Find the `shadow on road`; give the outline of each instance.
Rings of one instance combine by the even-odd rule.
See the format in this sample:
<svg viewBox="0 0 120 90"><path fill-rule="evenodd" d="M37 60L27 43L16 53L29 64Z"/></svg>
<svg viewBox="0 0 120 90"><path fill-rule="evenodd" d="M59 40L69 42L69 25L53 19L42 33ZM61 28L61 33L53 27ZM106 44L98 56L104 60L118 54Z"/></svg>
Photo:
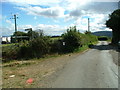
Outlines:
<svg viewBox="0 0 120 90"><path fill-rule="evenodd" d="M114 46L109 44L107 45L91 45L88 47L92 49L105 50L117 50L115 51L120 52L120 48L119 50L117 46Z"/></svg>

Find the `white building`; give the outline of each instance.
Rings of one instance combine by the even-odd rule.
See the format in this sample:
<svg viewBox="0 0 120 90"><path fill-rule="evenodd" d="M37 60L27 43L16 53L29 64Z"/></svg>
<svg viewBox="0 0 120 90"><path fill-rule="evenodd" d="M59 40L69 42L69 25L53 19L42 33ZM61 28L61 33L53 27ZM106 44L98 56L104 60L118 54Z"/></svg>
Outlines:
<svg viewBox="0 0 120 90"><path fill-rule="evenodd" d="M9 36L2 36L1 39L2 40L0 41L11 42L11 37Z"/></svg>

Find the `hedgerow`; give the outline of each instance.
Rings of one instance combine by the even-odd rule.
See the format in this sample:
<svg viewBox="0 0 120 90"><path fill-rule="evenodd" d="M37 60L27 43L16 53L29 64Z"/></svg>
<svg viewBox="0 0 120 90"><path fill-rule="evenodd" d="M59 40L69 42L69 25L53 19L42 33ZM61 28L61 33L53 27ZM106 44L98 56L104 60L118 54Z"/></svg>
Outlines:
<svg viewBox="0 0 120 90"><path fill-rule="evenodd" d="M67 32L63 34L62 34L60 39L54 39L56 40L49 38L51 37L46 36L45 37L43 33L42 35L36 37L36 38L31 39L33 40L25 41L25 40L13 45L9 45L8 47L3 47L2 50L2 55L3 60L9 61L15 59L20 60L18 59L23 59L38 58L43 57L47 54L60 53L66 53L75 51L75 50L80 48L85 45L89 45L88 46L94 42L98 41L97 40L97 37L88 33L83 34L79 32L76 28L76 26L73 27L69 27L71 28L67 29Z"/></svg>

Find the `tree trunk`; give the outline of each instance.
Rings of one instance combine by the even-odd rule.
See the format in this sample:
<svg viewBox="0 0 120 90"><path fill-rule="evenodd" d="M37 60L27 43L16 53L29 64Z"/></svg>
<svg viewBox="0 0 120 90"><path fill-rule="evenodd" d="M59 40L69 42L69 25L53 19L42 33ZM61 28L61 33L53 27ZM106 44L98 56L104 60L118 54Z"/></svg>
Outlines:
<svg viewBox="0 0 120 90"><path fill-rule="evenodd" d="M114 44L118 44L118 43L120 39L119 32L117 30L113 30L112 33L112 43Z"/></svg>

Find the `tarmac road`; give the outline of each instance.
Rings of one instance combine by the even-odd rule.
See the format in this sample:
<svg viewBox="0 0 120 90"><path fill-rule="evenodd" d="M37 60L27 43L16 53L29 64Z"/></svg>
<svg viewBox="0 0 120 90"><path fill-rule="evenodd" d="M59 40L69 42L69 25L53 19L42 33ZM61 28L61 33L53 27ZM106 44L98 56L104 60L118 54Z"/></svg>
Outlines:
<svg viewBox="0 0 120 90"><path fill-rule="evenodd" d="M54 88L118 88L118 66L113 63L113 60L111 54L109 52L109 47L106 45L109 44L105 41L100 41L99 44L94 47L88 51L80 55L75 58L73 59L75 60L70 60L65 67L55 79L54 82L51 83L51 87Z"/></svg>

